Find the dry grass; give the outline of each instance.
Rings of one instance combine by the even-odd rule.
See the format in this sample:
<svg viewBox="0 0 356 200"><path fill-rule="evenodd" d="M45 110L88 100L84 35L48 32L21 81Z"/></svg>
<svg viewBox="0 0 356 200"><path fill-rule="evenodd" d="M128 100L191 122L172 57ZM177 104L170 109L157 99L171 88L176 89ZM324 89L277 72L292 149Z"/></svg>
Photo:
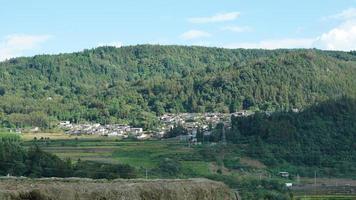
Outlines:
<svg viewBox="0 0 356 200"><path fill-rule="evenodd" d="M222 183L205 179L165 180L146 180L140 179L126 180L120 179L111 181L101 180L79 179L75 178L71 179L59 179L0 179L0 199L5 200L18 200L25 199L48 200L90 200L94 199L117 200L182 200L190 199L201 200L230 200L235 199L233 194L229 188Z"/></svg>
<svg viewBox="0 0 356 200"><path fill-rule="evenodd" d="M259 169L264 169L267 167L264 164L257 160L247 157L241 157L240 159L240 163L244 165Z"/></svg>
<svg viewBox="0 0 356 200"><path fill-rule="evenodd" d="M35 137L38 139L42 138L41 137L45 138L49 138L53 140L58 140L73 139L77 137L78 138L95 139L100 137L101 136L90 135L74 136L67 134L59 132L55 133L23 133L21 136L22 140L26 141L30 141L34 139Z"/></svg>

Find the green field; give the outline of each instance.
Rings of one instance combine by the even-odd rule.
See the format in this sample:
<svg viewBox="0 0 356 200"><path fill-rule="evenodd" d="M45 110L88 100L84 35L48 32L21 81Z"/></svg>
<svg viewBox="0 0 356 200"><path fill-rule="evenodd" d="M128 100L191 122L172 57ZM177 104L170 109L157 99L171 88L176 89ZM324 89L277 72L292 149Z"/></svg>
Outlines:
<svg viewBox="0 0 356 200"><path fill-rule="evenodd" d="M20 138L20 136L18 134L5 132L0 131L0 140L19 140Z"/></svg>
<svg viewBox="0 0 356 200"><path fill-rule="evenodd" d="M182 178L205 177L224 182L232 188L238 188L242 192L242 196L248 199L256 195L262 197L267 194L272 195L278 194L288 196L289 191L285 189L284 184L286 181L290 182L295 180L287 180L276 176L275 170L264 165L257 160L247 157L240 151L238 147L227 146L213 145L195 146L189 147L186 142L182 142L175 140L149 140L145 141L123 140L113 137L101 137L85 136L71 137L62 133L56 133L52 135L48 133L41 133L37 134L24 134L22 137L22 142L26 148L35 144L45 151L55 154L61 158L66 159L70 158L74 163L79 160L94 161L103 163L122 164L126 164L135 167L138 178L158 178ZM159 170L160 163L167 158L178 161L181 166L180 173L173 175L168 175ZM299 200L320 200L324 199L329 200L352 200L356 197L344 196L304 196L295 193L294 199ZM317 179L326 183L337 180L335 179L331 180L327 179ZM307 184L310 180L304 177L301 182ZM345 180L337 179L338 183ZM270 174L271 177L261 174Z"/></svg>
<svg viewBox="0 0 356 200"><path fill-rule="evenodd" d="M203 176L211 174L209 170L209 162L204 161L195 148L188 147L187 144L177 141L165 141L163 142L158 140L146 141L126 141L115 138L99 137L70 137L63 135L61 138L58 133L53 140L50 136L50 134L31 134L31 136L25 135L23 137L25 146L29 146L35 143L44 150L55 154L61 158L65 159L69 158L75 162L79 159L109 163L117 163L128 164L138 169L143 171L142 177L147 170L150 171L157 167L161 160L167 158L171 158L179 161L182 165L183 174L193 177ZM49 138L51 139L41 139L42 138ZM36 140L32 139L36 136Z"/></svg>

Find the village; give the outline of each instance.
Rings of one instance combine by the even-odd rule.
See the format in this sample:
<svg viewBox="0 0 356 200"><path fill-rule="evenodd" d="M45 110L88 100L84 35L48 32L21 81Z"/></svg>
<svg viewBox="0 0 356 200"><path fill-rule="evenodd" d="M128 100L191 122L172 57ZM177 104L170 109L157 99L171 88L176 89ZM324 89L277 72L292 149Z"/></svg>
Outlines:
<svg viewBox="0 0 356 200"><path fill-rule="evenodd" d="M155 130L144 130L140 127L131 127L130 125L112 124L103 125L98 123L94 123L74 124L69 121L64 121L59 123L58 127L63 130L68 134L73 135L94 135L111 137L132 138L140 139L140 140L152 138L163 138L166 133L177 125L181 125L185 129L188 131L188 137L195 138L198 129L203 130L205 135L209 135L209 131L213 128L219 123L223 123L229 126L231 118L231 116L244 117L253 114L253 113L245 110L233 113L176 113L178 114L168 113L163 115L158 118L160 122L160 126Z"/></svg>

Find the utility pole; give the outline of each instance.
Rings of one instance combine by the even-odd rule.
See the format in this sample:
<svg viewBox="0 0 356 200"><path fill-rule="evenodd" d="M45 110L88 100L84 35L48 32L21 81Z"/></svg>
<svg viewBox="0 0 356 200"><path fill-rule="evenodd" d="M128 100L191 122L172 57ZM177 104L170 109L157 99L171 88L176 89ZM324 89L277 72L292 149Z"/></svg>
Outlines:
<svg viewBox="0 0 356 200"><path fill-rule="evenodd" d="M223 124L222 131L222 144L225 145L227 144L226 139L225 128L225 124Z"/></svg>
<svg viewBox="0 0 356 200"><path fill-rule="evenodd" d="M222 166L220 166L221 173L223 171L224 165L225 149L226 143L227 145L226 138L225 129L225 125L224 123L222 129L222 133L221 144L222 144L220 152L221 150L221 156Z"/></svg>
<svg viewBox="0 0 356 200"><path fill-rule="evenodd" d="M317 177L317 174L315 169L314 174L314 184L316 187L317 179L316 181Z"/></svg>
<svg viewBox="0 0 356 200"><path fill-rule="evenodd" d="M314 193L316 194L317 187L316 182L317 184L316 175L317 177L316 169L314 172Z"/></svg>

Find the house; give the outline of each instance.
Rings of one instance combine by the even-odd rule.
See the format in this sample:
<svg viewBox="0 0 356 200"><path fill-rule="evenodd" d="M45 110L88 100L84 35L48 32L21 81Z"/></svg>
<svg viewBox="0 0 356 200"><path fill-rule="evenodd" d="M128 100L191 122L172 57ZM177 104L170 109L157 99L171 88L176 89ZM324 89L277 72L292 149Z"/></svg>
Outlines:
<svg viewBox="0 0 356 200"><path fill-rule="evenodd" d="M158 132L157 132L155 136L159 138L163 138L166 132L164 131L160 131Z"/></svg>
<svg viewBox="0 0 356 200"><path fill-rule="evenodd" d="M289 173L287 172L279 172L279 174L281 177L288 178L289 177Z"/></svg>
<svg viewBox="0 0 356 200"><path fill-rule="evenodd" d="M38 127L34 127L30 129L29 132L34 132L32 133L36 132L39 132L40 130L40 128Z"/></svg>
<svg viewBox="0 0 356 200"><path fill-rule="evenodd" d="M248 115L247 111L245 110L241 110L243 111L239 111L232 114L233 116L238 117L243 117Z"/></svg>
<svg viewBox="0 0 356 200"><path fill-rule="evenodd" d="M288 187L288 188L293 186L293 184L291 183L285 183L285 186Z"/></svg>
<svg viewBox="0 0 356 200"><path fill-rule="evenodd" d="M137 139L140 139L141 140L150 138L152 136L149 134L142 134L138 136L137 135Z"/></svg>
<svg viewBox="0 0 356 200"><path fill-rule="evenodd" d="M143 129L141 128L131 128L130 131L131 132L135 134L142 133L143 131Z"/></svg>
<svg viewBox="0 0 356 200"><path fill-rule="evenodd" d="M59 126L65 126L70 124L70 121L63 121L59 123Z"/></svg>
<svg viewBox="0 0 356 200"><path fill-rule="evenodd" d="M118 136L118 133L116 132L111 132L106 135L110 137L114 136Z"/></svg>
<svg viewBox="0 0 356 200"><path fill-rule="evenodd" d="M71 128L72 126L71 122L69 121L63 121L61 122L57 125L61 128Z"/></svg>

